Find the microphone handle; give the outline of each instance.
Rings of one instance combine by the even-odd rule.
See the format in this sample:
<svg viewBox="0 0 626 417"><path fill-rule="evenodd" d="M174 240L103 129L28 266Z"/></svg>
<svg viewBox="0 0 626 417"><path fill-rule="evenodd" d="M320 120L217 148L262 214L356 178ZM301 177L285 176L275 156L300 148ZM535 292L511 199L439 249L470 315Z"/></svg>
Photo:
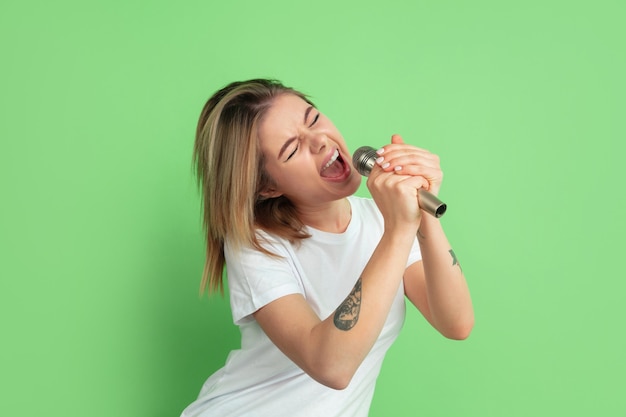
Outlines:
<svg viewBox="0 0 626 417"><path fill-rule="evenodd" d="M433 194L425 190L421 189L418 192L418 203L420 208L429 214L437 218L443 216L447 209L447 205L440 200Z"/></svg>

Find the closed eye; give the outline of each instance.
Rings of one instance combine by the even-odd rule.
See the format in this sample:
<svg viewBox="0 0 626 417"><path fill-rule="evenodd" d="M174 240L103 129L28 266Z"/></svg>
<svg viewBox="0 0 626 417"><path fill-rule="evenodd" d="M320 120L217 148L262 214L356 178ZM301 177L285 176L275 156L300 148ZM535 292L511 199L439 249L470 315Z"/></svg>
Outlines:
<svg viewBox="0 0 626 417"><path fill-rule="evenodd" d="M320 113L317 113L314 119L310 125L308 126L311 127L318 121L318 120L320 116Z"/></svg>
<svg viewBox="0 0 626 417"><path fill-rule="evenodd" d="M291 156L294 156L297 151L299 147L298 144L294 149L288 156L285 161L287 161L293 157Z"/></svg>
<svg viewBox="0 0 626 417"><path fill-rule="evenodd" d="M288 156L285 160L285 162L288 161L295 155L299 148L299 145L296 145L296 146L293 150ZM315 116L313 120L309 125L308 127L310 128L314 126L318 120L320 116L320 115L319 111Z"/></svg>

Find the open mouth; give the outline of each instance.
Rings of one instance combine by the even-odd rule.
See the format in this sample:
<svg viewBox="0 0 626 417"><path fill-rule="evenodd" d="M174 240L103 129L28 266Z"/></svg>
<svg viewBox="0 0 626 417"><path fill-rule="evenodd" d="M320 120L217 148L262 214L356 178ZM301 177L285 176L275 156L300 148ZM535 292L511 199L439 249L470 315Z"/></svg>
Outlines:
<svg viewBox="0 0 626 417"><path fill-rule="evenodd" d="M322 167L320 175L325 178L336 179L340 179L344 177L349 170L348 166L345 162L337 149L335 149L334 153L326 164Z"/></svg>

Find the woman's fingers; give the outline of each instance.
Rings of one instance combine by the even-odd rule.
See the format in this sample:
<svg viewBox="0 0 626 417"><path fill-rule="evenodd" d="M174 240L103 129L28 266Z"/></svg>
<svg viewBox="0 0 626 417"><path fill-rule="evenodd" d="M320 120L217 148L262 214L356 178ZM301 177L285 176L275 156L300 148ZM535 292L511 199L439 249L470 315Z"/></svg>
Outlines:
<svg viewBox="0 0 626 417"><path fill-rule="evenodd" d="M443 173L440 167L440 161L438 156L426 150L410 145L404 143L400 135L393 135L391 144L385 146L377 151L378 157L376 162L384 172L393 172L403 175L423 177L428 184L423 187L437 193L443 178Z"/></svg>

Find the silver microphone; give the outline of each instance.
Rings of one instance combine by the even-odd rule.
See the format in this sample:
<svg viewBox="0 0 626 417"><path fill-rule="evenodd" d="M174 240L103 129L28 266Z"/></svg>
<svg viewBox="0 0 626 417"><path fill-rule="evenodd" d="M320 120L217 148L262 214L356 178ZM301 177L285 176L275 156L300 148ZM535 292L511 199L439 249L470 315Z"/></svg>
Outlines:
<svg viewBox="0 0 626 417"><path fill-rule="evenodd" d="M370 173L375 164L375 160L379 157L375 149L369 146L362 146L354 152L352 160L353 164L359 173L364 176L369 176ZM419 189L418 192L418 202L420 209L439 219L444 214L447 208L446 204L441 201L433 194L425 190Z"/></svg>

